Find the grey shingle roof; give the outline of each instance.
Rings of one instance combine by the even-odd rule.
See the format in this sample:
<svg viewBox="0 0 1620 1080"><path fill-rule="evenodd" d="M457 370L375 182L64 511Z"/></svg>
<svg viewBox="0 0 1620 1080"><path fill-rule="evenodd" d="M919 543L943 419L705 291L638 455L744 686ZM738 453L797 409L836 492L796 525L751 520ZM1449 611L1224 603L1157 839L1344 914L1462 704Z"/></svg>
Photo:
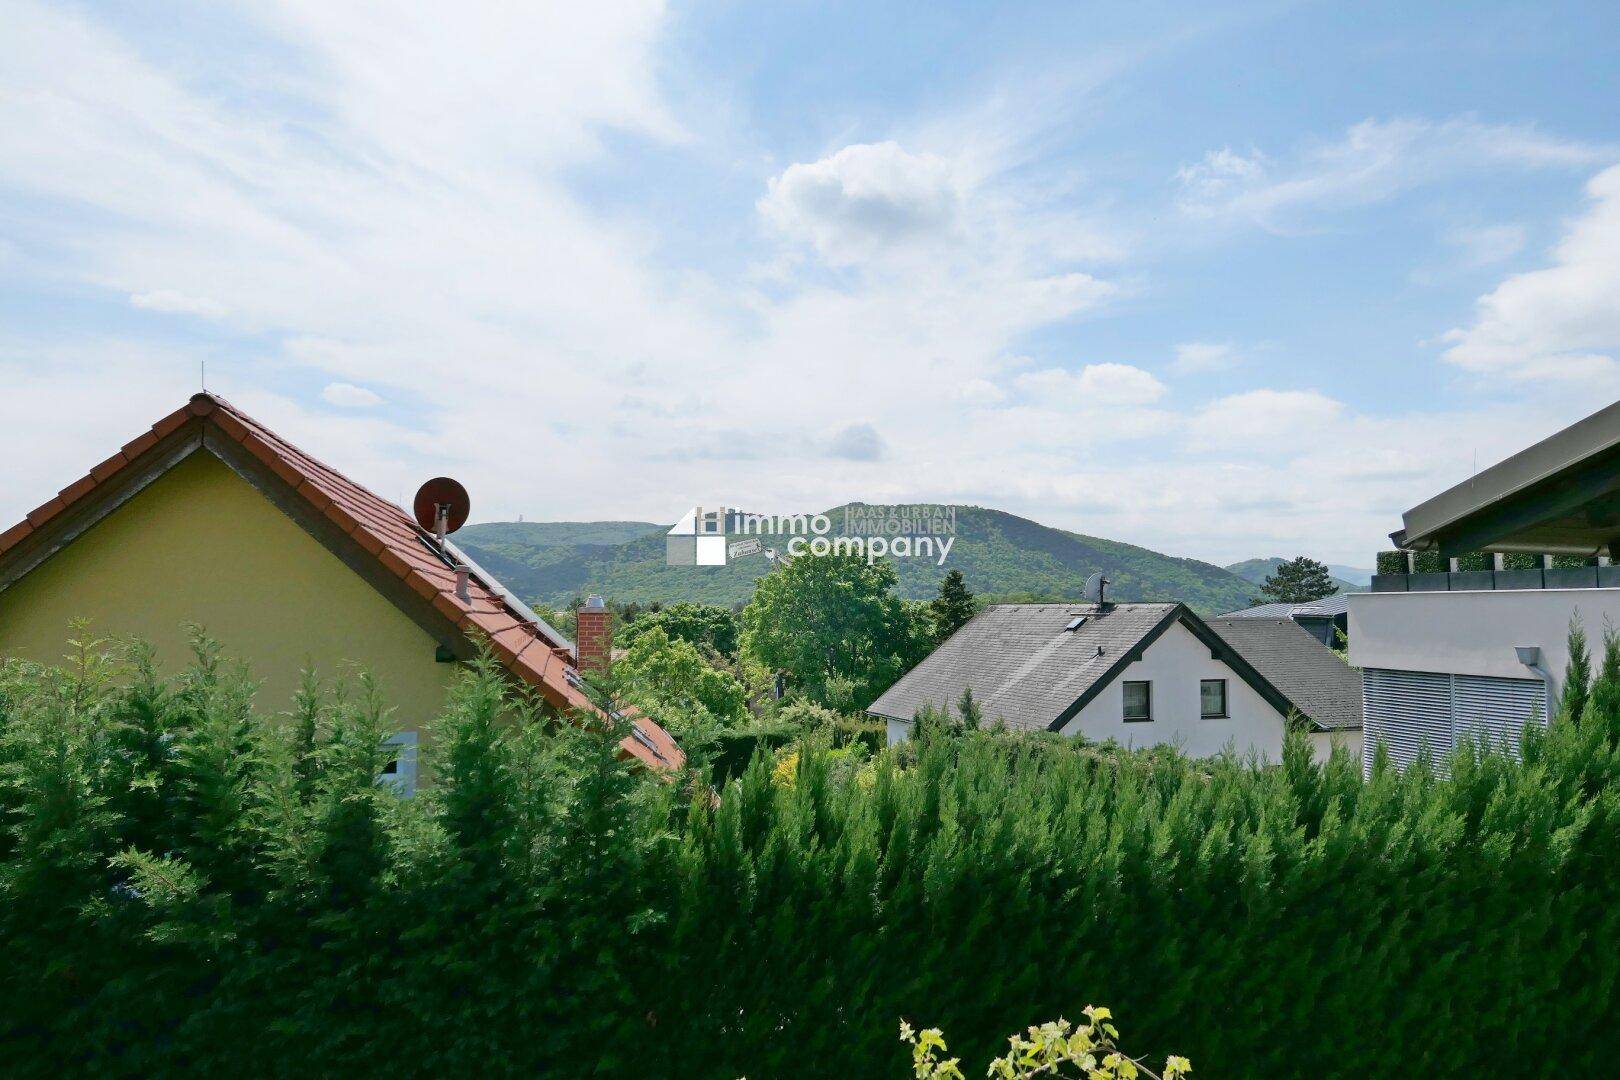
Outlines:
<svg viewBox="0 0 1620 1080"><path fill-rule="evenodd" d="M873 715L910 721L925 705L953 714L964 689L971 688L987 722L1001 720L1013 727L1046 731L1107 684L1135 650L1143 649L1167 624L1179 620L1214 649L1223 661L1284 713L1295 708L1319 730L1354 728L1361 726L1360 677L1337 656L1289 619L1225 618L1206 624L1181 604L1119 604L1101 610L1088 604L995 605L985 609L902 678L867 709ZM1086 620L1072 632L1064 628L1081 614Z"/></svg>
<svg viewBox="0 0 1620 1080"><path fill-rule="evenodd" d="M1270 619L1294 617L1299 615L1328 617L1348 613L1348 593L1341 593L1306 603L1270 603L1223 614L1218 617L1222 619L1239 618L1251 618Z"/></svg>
<svg viewBox="0 0 1620 1080"><path fill-rule="evenodd" d="M948 708L953 715L963 689L971 687L987 721L1004 720L1009 726L1044 730L1180 606L1175 604L1112 604L1102 613L1092 604L992 605L980 613L872 704L869 713L908 721L925 705ZM1086 622L1070 633L1063 628L1078 615L1087 615Z"/></svg>
<svg viewBox="0 0 1620 1080"><path fill-rule="evenodd" d="M1360 728L1362 723L1361 681L1358 672L1289 618L1232 617L1210 620L1209 626L1320 729L1339 730Z"/></svg>

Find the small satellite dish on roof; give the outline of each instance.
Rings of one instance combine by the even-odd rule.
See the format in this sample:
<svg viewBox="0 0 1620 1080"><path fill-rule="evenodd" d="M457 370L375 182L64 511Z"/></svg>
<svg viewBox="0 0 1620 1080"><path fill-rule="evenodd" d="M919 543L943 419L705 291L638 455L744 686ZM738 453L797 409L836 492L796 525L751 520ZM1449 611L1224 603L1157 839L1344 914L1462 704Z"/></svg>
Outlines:
<svg viewBox="0 0 1620 1080"><path fill-rule="evenodd" d="M454 479L447 477L438 477L425 482L417 491L413 504L413 510L416 521L425 530L441 539L461 528L467 521L470 511L470 499L464 487Z"/></svg>
<svg viewBox="0 0 1620 1080"><path fill-rule="evenodd" d="M1101 606L1105 604L1104 591L1108 581L1100 571L1090 575L1087 579L1084 586L1084 598L1089 602Z"/></svg>

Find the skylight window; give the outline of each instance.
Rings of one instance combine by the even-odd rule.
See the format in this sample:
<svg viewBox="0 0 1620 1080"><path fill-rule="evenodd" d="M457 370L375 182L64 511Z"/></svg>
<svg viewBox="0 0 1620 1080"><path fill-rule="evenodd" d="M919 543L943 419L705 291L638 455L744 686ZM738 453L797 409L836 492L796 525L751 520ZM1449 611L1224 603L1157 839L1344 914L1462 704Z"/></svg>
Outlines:
<svg viewBox="0 0 1620 1080"><path fill-rule="evenodd" d="M1066 632L1071 632L1076 630L1086 622L1087 616L1075 616L1064 628Z"/></svg>

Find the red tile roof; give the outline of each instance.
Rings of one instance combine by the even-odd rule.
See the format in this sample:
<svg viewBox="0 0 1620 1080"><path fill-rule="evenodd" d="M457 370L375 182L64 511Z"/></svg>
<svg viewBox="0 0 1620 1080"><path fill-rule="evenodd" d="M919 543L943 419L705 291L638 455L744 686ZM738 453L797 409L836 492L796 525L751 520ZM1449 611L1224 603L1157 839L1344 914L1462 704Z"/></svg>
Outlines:
<svg viewBox="0 0 1620 1080"><path fill-rule="evenodd" d="M186 405L161 420L0 536L0 557L56 515L110 479L194 417L237 442L423 598L451 623L470 635L488 637L496 657L515 676L536 689L547 702L560 709L595 710L577 683L577 668L569 650L507 601L498 582L485 576L471 575L467 602L456 597L455 574L411 515L313 458L216 395L200 392ZM685 757L666 729L645 717L634 717L632 733L621 744L625 753L658 770L678 767Z"/></svg>

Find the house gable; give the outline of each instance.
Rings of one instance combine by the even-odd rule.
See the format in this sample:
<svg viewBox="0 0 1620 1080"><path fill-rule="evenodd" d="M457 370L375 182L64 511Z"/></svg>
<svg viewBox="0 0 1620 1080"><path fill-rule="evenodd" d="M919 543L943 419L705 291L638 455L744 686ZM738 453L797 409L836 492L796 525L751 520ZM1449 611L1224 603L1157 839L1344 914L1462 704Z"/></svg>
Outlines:
<svg viewBox="0 0 1620 1080"><path fill-rule="evenodd" d="M1140 747L1173 742L1193 756L1213 756L1230 743L1242 750L1253 749L1274 760L1280 755L1288 711L1262 693L1212 648L1184 619L1172 619L1131 658L1098 684L1093 695L1057 729L1064 733ZM1130 722L1123 720L1123 684L1127 681L1151 682L1152 721ZM1223 679L1227 682L1228 714L1224 719L1200 717L1200 681L1206 679Z"/></svg>
<svg viewBox="0 0 1620 1080"><path fill-rule="evenodd" d="M73 619L89 619L91 635L138 637L152 644L163 667L177 671L189 658L187 623L199 624L232 658L246 661L261 684L259 699L267 712L289 708L303 668L313 666L327 680L340 676L343 665L373 673L396 710L396 725L408 731L438 713L455 667L433 662L443 638L432 635L212 453L196 448L99 518L0 593L0 654L53 663L62 657Z"/></svg>

